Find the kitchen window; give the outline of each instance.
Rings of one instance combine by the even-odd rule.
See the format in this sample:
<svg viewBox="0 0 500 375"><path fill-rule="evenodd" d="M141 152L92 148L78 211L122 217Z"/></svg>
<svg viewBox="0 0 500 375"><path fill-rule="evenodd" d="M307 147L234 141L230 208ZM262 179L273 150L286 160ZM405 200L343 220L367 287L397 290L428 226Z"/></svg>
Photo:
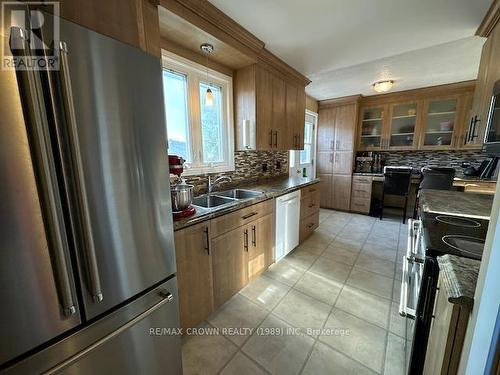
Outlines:
<svg viewBox="0 0 500 375"><path fill-rule="evenodd" d="M210 69L203 66L166 51L162 51L164 92L169 153L178 155L186 159L184 175L193 175L207 173L216 173L234 170L234 160L232 82L232 78ZM213 99L210 104L206 102L207 89L211 90Z"/></svg>
<svg viewBox="0 0 500 375"><path fill-rule="evenodd" d="M307 177L315 177L315 168L314 164L315 154L316 132L317 126L317 119L318 115L316 113L306 110L304 129L304 149L299 151L290 150L290 176L304 175L304 170Z"/></svg>

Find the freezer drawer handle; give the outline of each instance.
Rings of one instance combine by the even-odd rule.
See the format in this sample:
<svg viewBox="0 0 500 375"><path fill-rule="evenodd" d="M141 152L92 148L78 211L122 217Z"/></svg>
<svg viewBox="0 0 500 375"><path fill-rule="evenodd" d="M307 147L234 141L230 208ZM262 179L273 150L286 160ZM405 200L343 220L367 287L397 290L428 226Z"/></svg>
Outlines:
<svg viewBox="0 0 500 375"><path fill-rule="evenodd" d="M60 44L61 74L62 88L64 100L64 105L70 136L71 157L75 171L76 181L79 194L79 203L81 214L81 220L83 228L84 242L83 249L87 265L87 269L90 286L90 291L93 301L97 303L103 300L103 296L97 263L97 259L94 244L88 203L83 170L83 166L78 139L78 130L76 124L76 120L68 62L68 50L65 42L61 41Z"/></svg>
<svg viewBox="0 0 500 375"><path fill-rule="evenodd" d="M53 269L57 285L59 299L61 304L63 314L68 317L75 314L76 310L71 287L71 281L68 271L69 267L66 256L68 247L66 235L62 229L64 224L56 173L50 145L50 135L48 131L47 119L38 100L43 97L40 80L38 74L32 70L17 70L17 75L22 96L26 98L24 106L29 114L27 118L33 118L33 121L27 120L27 132L30 137L30 149L35 167L35 171L39 172L37 177L43 182L38 187L40 193L44 217L49 223L47 236L50 243L49 249L53 260ZM30 49L28 42L28 37L24 29L14 26L10 30L10 45L23 45L23 54ZM18 51L13 49L13 55L18 55Z"/></svg>

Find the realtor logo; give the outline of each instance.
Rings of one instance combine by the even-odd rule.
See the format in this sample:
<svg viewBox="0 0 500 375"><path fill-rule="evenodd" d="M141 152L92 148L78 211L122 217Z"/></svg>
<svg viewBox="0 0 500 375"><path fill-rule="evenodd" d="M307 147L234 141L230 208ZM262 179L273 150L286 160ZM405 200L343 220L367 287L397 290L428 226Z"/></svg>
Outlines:
<svg viewBox="0 0 500 375"><path fill-rule="evenodd" d="M1 70L59 70L59 33L60 29L59 18L59 2L33 1L20 2L16 1L1 1L1 8L2 44Z"/></svg>

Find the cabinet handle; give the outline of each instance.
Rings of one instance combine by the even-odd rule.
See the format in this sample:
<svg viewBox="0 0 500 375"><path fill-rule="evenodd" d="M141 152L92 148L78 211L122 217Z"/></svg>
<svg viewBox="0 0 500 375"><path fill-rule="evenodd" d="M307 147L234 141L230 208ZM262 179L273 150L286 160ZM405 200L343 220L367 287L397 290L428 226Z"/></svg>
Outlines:
<svg viewBox="0 0 500 375"><path fill-rule="evenodd" d="M209 234L208 227L205 227L204 231L206 243L205 241L205 249L208 255L210 255L209 240Z"/></svg>
<svg viewBox="0 0 500 375"><path fill-rule="evenodd" d="M333 153L331 153L330 156L330 163L333 163Z"/></svg>
<svg viewBox="0 0 500 375"><path fill-rule="evenodd" d="M298 137L298 142L297 147L300 149L302 141L301 143L301 135L299 132Z"/></svg>
<svg viewBox="0 0 500 375"><path fill-rule="evenodd" d="M479 136L475 134L476 128L476 124L481 120L479 120L477 115L475 115L471 120L469 127L469 130L467 136L467 143L471 142L476 138Z"/></svg>
<svg viewBox="0 0 500 375"><path fill-rule="evenodd" d="M339 148L340 144L340 140L336 140L335 143L336 141L335 145L336 143L336 149L338 150L340 147Z"/></svg>
<svg viewBox="0 0 500 375"><path fill-rule="evenodd" d="M269 146L272 147L273 147L273 132L271 129L269 132L270 141Z"/></svg>
<svg viewBox="0 0 500 375"><path fill-rule="evenodd" d="M330 142L330 149L333 150L334 150L334 142L332 139Z"/></svg>
<svg viewBox="0 0 500 375"><path fill-rule="evenodd" d="M245 220L251 217L256 215L259 212L254 212L250 213L241 217L244 221Z"/></svg>
<svg viewBox="0 0 500 375"><path fill-rule="evenodd" d="M256 246L256 227L254 224L252 227L252 244L255 248Z"/></svg>
<svg viewBox="0 0 500 375"><path fill-rule="evenodd" d="M244 229L244 249L247 253L248 251L248 230L246 229Z"/></svg>
<svg viewBox="0 0 500 375"><path fill-rule="evenodd" d="M310 188L312 189L309 189L310 194L311 193L316 191L316 189L314 188Z"/></svg>
<svg viewBox="0 0 500 375"><path fill-rule="evenodd" d="M278 131L275 131L275 141L274 146L277 147L278 145Z"/></svg>
<svg viewBox="0 0 500 375"><path fill-rule="evenodd" d="M313 223L309 223L311 224L308 224L307 228L310 229L316 224Z"/></svg>
<svg viewBox="0 0 500 375"><path fill-rule="evenodd" d="M307 207L311 208L315 206L315 204L313 203L311 204Z"/></svg>

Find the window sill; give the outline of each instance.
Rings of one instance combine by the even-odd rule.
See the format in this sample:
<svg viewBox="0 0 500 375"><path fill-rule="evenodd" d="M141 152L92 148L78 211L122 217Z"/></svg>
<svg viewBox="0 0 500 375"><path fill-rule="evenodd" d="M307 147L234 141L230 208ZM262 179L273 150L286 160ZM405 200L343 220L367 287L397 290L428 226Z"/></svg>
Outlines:
<svg viewBox="0 0 500 375"><path fill-rule="evenodd" d="M227 172L231 172L235 171L235 169L234 165L223 165L214 167L190 168L185 168L183 173L182 176L194 176L198 175L211 174Z"/></svg>

